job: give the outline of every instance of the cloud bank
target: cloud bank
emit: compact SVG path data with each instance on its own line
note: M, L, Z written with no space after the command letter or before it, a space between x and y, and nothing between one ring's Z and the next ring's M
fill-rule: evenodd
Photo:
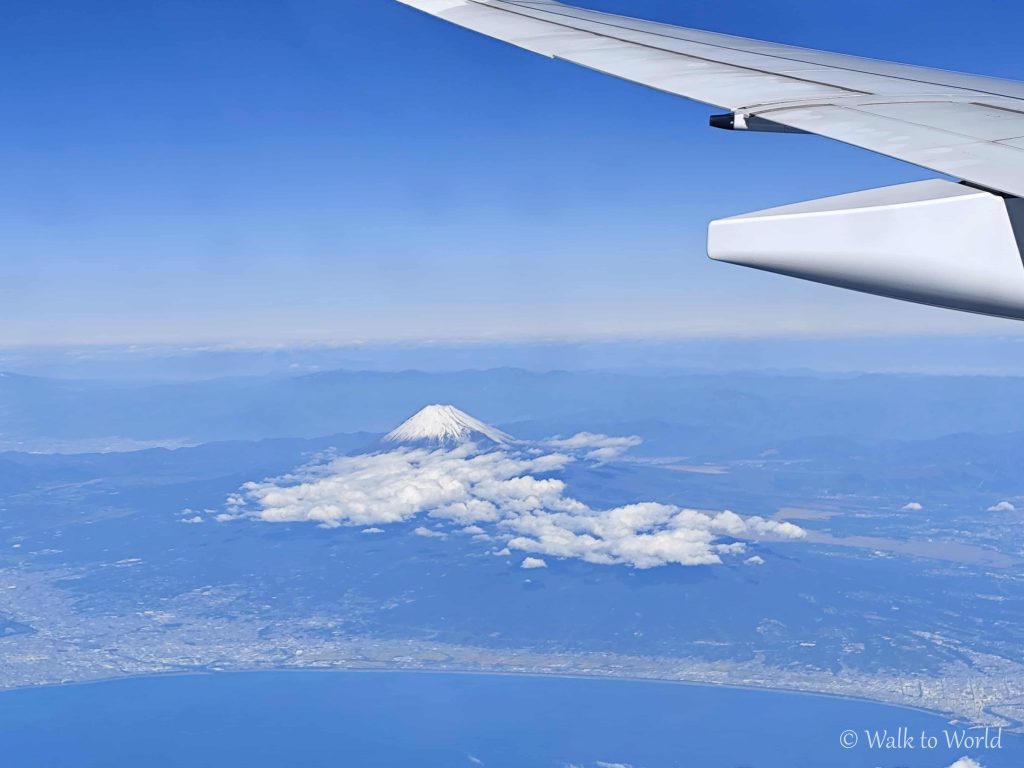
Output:
M637 438L619 438L583 433L572 438L554 440L529 449L477 451L472 443L449 448L400 448L380 453L341 457L301 468L290 475L247 484L228 499L227 510L218 520L249 518L270 522L312 522L327 528L354 526L373 529L417 520L416 535L442 539L446 530L471 532L479 540L494 540L502 551L527 553L522 567L543 567L541 556L577 559L600 565L625 565L643 569L673 564L688 566L721 564L725 556L745 554L747 539L802 539L804 531L791 523L741 516L729 511L705 512L657 502L647 502L597 510L572 497L557 473L575 460L601 461L636 444Z

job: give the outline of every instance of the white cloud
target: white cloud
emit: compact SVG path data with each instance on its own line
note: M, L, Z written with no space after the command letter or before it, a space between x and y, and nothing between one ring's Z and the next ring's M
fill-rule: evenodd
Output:
M521 459L503 451L474 453L472 444L446 450L403 449L361 456L336 458L324 464L311 466L289 476L243 486L244 499L261 507L257 516L268 522L314 521L328 528L346 525L379 525L406 521L429 511L432 517L450 519L464 525L498 520L504 509L527 510L558 503L565 485L556 479L538 479L529 473L547 473L561 468L572 459L557 453Z
M912 502L905 504L902 508L903 511L923 511L923 505L918 502Z
M614 762L616 763L609 762L597 761L596 765L599 768L632 768L631 764L622 763Z
M992 506L987 509L988 512L1015 512L1016 508L1014 504L1008 501L1000 501L1000 502Z
M755 554L754 556L747 558L744 562L746 565L755 566L765 565L765 560L761 557Z
M718 536L800 538L806 534L795 525L756 518L743 518L730 511L715 513L701 512L653 502L647 502L602 511L584 510L521 515L503 520L500 526L514 534L507 542L510 548L537 554L577 558L596 564L624 564L643 569L670 564L689 565L709 565L722 563L721 554L729 554L729 549L719 552L716 543Z
M443 532L430 529L421 526L414 529L414 534L421 537L430 538L440 538L442 539L447 538L447 534Z
M202 517L198 515L193 516L180 519L179 522L186 524L201 524L205 521Z
M362 530L361 532L364 534L380 534L384 533L384 529L377 527L370 527Z
M630 449L642 444L643 440L637 436L615 436L586 432L581 432L568 438L554 438L546 442L547 445L560 451L576 454L581 454L587 459L599 462L606 462L614 460L620 457Z
M743 542L735 542L727 544L715 544L714 551L720 554L735 555L740 555L745 553L747 549L747 545Z
M747 539L799 539L806 533L793 524L756 517L744 518L730 511L704 512L651 501L608 509L595 509L570 496L564 482L553 475L575 460L565 452L494 450L478 453L471 444L448 449L403 448L369 455L326 458L322 463L306 466L287 476L248 484L227 500L227 511L217 519L254 518L268 522L314 522L323 527L366 526L369 532L386 525L430 518L434 527L417 526L414 534L435 538L446 537L444 526L506 545L499 555L514 550L536 556L577 558L591 563L649 568L671 564L708 565L721 563L723 557L743 555ZM585 450L615 438L584 433L561 443L561 448Z
M525 570L540 569L547 568L547 563L542 559L531 557L525 557L521 564L521 568Z
M983 768L981 764L969 757L962 757L951 765L949 768Z

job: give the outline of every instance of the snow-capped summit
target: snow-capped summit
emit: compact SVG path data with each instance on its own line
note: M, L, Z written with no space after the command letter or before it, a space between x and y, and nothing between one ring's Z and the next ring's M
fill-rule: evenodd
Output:
M458 444L470 442L504 445L512 441L510 436L495 428L472 417L451 405L428 405L384 437L382 443L445 445Z

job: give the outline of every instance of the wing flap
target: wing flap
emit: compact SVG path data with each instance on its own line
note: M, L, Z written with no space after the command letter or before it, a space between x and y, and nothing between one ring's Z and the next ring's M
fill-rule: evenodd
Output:
M979 103L933 102L922 102L857 105L858 111L924 126L942 125L944 130L983 141L996 142L1024 137L1024 112Z
M767 112L765 116L776 122L896 158L955 177L971 181L993 189L1024 195L1024 150L1008 142L988 142L946 130L870 113L860 108L829 105L786 108Z

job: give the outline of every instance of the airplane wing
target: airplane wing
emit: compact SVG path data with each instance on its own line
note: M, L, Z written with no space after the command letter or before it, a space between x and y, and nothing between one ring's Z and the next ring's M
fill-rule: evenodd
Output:
M881 190L880 195L809 203L712 223L709 251L714 258L923 303L1024 319L1024 264L1020 261L1024 235L1024 211L1015 199L1024 196L1024 83L836 54L679 27L577 8L552 0L398 0L403 3L453 23L551 58L562 59L643 85L728 110L729 114L712 117L712 126L744 130L813 133L922 166L968 183L969 189L938 181ZM935 295L934 279L916 287L900 276L895 285L872 286L872 271L853 280L826 269L827 241L868 219L847 209L847 202L879 212L914 202L932 207L936 223L981 201L990 203L983 226L1001 230L1002 237L985 246L1014 253L1014 259L1000 258L997 267L963 254L946 254L948 262L966 261L969 269L991 272L993 281L1012 277L1020 283L1009 304L998 289L977 297L955 289L951 295ZM815 241L826 254L808 268L806 255L795 260L756 253L750 239L769 233L784 251L791 236L806 243L807 232L793 226L792 217L809 217L818 224ZM899 258L915 272L926 253L907 254L909 243L891 242L878 259ZM916 251L950 249L925 234ZM728 248L714 247L729 229ZM949 274L953 290L963 276ZM856 250L856 242L841 245Z

